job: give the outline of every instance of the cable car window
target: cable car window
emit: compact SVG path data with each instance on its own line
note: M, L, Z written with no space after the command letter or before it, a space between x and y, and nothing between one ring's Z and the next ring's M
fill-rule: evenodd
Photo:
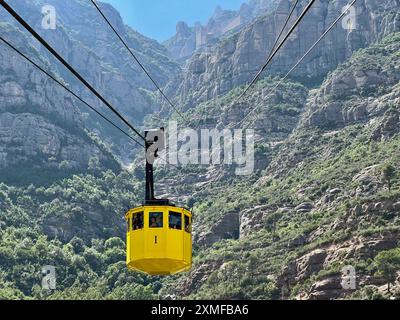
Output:
M139 212L139 213L134 214L132 220L132 230L136 230L143 229L144 221L144 216L143 212Z
M191 224L189 216L185 215L185 231L189 233L191 233Z
M182 218L181 213L170 211L169 214L169 228L173 229L182 230Z
M129 218L126 220L127 224L127 230L128 232L132 229L130 227L130 223L131 219Z
M161 212L150 212L149 215L149 227L152 228L162 228L163 226L163 213Z

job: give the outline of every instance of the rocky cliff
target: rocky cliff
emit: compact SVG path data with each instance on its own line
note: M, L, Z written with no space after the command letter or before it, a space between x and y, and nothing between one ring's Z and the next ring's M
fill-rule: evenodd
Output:
M40 174L57 177L56 171L86 171L90 161L97 161L99 167L118 170L119 164L106 147L92 138L84 128L82 114L73 98L46 76L32 67L28 62L23 61L10 49L2 46L0 52L0 125L0 169L2 173L2 181L14 182L32 179L35 174ZM23 34L18 32L10 25L2 24L2 30L8 30L5 36L14 39L15 44L22 46L29 41ZM33 55L39 55L36 49L32 46L24 47ZM48 62L40 57L41 64L48 66Z
M104 155L104 148L97 146L83 129L93 130L105 141L112 142L113 149L124 161L131 155L136 146L131 146L127 139L52 81L28 64L19 56L2 44L0 48L1 62L0 117L2 125L0 133L0 167L4 169L10 166L21 165L55 169L62 161L67 169L86 170L90 160L97 159L108 167L110 163L110 154ZM15 1L10 4L73 66L122 113L138 126L145 116L156 111L158 107L152 94L153 86L143 72L127 53L111 30L91 4L83 1L56 1ZM20 49L68 84L78 94L105 114L111 116L108 110L54 59L47 52L43 47L31 39L3 9L0 13L2 35ZM111 5L101 4L105 13L161 86L174 74L179 71L179 67L166 57L166 50L155 41L146 38L124 25L118 12ZM41 7L46 4L54 6L56 13L56 29L43 29Z
M255 17L264 14L273 7L274 0L252 0L247 3L243 3L238 11L228 10L223 10L219 5L216 9L214 13L209 19L205 27L198 22L191 28L183 21L178 22L176 28L176 33L174 36L163 43L172 58L183 62L190 58L195 51L204 49L208 46L212 46L220 38L226 34L236 32L242 28L247 24Z
M214 98L250 81L265 61L268 53L272 46L289 11L292 2L283 0L278 3L277 8L265 16L258 18L234 35L225 38L206 52L198 52L188 61L186 70L180 80L180 87L171 86L171 92L178 90L178 100L183 108L189 108L200 103ZM361 0L356 4L355 29L345 29L340 22L327 36L324 40L293 73L292 77L306 83L318 82L330 71L335 69L337 65L349 58L353 52L370 44L380 39L384 36L400 29L399 1L367 1ZM269 68L269 74L285 74L334 20L339 16L347 2L346 0L335 1L319 0L306 16ZM293 22L303 9L306 3L301 3L296 10L296 14L291 21Z

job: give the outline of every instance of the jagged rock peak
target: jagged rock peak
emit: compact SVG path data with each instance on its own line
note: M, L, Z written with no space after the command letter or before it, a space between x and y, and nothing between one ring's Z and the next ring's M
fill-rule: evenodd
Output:
M223 14L223 10L221 6L219 5L218 5L215 10L214 13L213 17L214 16L216 18L217 18Z
M176 31L177 35L183 36L185 37L190 36L191 32L191 30L187 24L187 23L183 21L179 21L176 26Z
M171 57L179 61L184 61L191 57L196 50L203 49L208 46L216 43L221 37L229 32L236 32L246 25L254 18L264 13L272 7L273 0L255 0L248 3L244 2L238 11L230 10L224 10L221 6L217 6L213 14L209 19L206 25L203 26L201 23L197 22L193 28L185 27L180 23L180 28L172 38L164 42Z

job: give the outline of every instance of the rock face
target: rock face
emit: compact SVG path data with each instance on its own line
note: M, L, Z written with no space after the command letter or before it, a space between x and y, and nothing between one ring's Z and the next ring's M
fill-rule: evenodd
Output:
M267 206L258 206L253 208L245 210L240 213L240 238L245 237L251 233L260 230L264 225L264 219L268 214L274 212Z
M188 61L187 66L179 92L180 103L188 108L201 102L214 98L227 92L234 88L247 82L253 77L263 63L290 9L289 0L282 0L274 11L265 17L257 19L239 32L221 41L214 47L206 52L198 52ZM305 81L320 79L351 55L355 50L364 47L390 33L400 29L399 2L390 0L362 0L357 5L357 29L350 31L342 27L340 23L293 73L292 77L300 77ZM347 4L347 0L329 1L321 0L316 3L282 49L269 69L271 74L282 74L286 73L341 12L342 8ZM304 3L296 11L298 16L306 4Z
M342 295L343 291L341 284L341 279L339 275L335 276L331 276L319 281L314 283L311 288L308 298L311 300L327 300L333 297L338 297Z
M205 263L199 266L192 270L188 276L181 279L179 281L173 290L174 294L174 298L182 296L186 296L192 292L198 290L207 280L210 275L214 270L218 270L221 267L222 263L221 261L210 261L209 263Z
M106 140L112 141L114 153L121 153L121 157L126 157L126 138L60 87L3 44L0 45L0 168L5 168L11 165L34 165L46 168L55 168L62 160L68 169L86 170L90 159L96 158L101 162L116 162L90 139L84 129L93 130ZM123 114L134 123L142 120L144 116L159 108L143 90L154 90L153 85L143 72L122 47L119 41L90 2L53 0L49 1L24 1L17 1L12 7L20 14L74 67ZM68 84L70 88L100 111L110 116L100 102L41 46L33 41L27 35L8 13L2 10L0 14L3 36L40 65ZM105 14L160 85L164 85L169 77L180 71L179 67L166 57L166 49L156 42L137 33L124 25L118 12L109 5L100 3ZM41 7L46 4L54 6L57 18L55 30L44 30L41 25L42 18ZM135 148L130 148L129 153L133 152Z
M72 134L68 131L62 128L49 123L44 117L27 113L16 114L6 113L0 114L0 141L1 145L0 150L0 170L11 166L16 167L29 164L37 167L48 168L52 167L57 169L62 161L66 161L64 169L86 170L88 166L89 160L94 157L106 161L110 155L105 154L103 151L86 137Z
M70 97L66 95L65 90L55 85L47 78L33 69L7 50L0 50L0 67L3 71L0 76L0 170L10 167L16 168L23 166L34 167L44 169L57 169L62 161L64 170L87 170L90 159L95 158L99 160L100 164L117 168L118 165L111 155L94 142L83 129L81 113Z
M375 46L363 50L333 73L324 83L321 89L309 99L307 111L302 122L302 126L318 127L331 129L344 126L351 123L365 122L378 116L384 116L380 123L373 133L373 140L382 140L396 134L399 114L395 108L400 102L400 89L398 85L400 79L399 70L400 64L397 54L400 46L396 38L384 46L378 55L374 50Z
M88 242L92 239L104 237L106 235L107 237L120 236L124 234L125 230L125 226L119 217L114 215L110 215L109 212L105 212L96 208L85 206L81 206L85 213L79 212L81 213L74 212L69 216L64 217L55 215L46 217L41 221L43 231L49 238L62 240L62 241L67 242L76 236L86 240Z
M167 48L170 56L174 59L179 61L183 61L191 57L194 52L199 49L204 49L207 45L212 45L222 36L227 33L237 31L243 27L255 17L264 13L273 6L273 0L253 0L248 3L243 4L238 11L224 10L218 5L213 15L204 26L197 22L194 27L190 27L183 21L177 23L175 36L164 42L165 47Z
M169 55L176 60L184 59L190 57L197 47L196 40L196 35L192 28L190 28L185 22L181 21L177 23L176 30L176 35L172 38L166 41L164 44L168 49Z
M385 114L381 122L377 127L373 133L371 137L375 140L386 140L391 137L400 130L398 125L400 120L400 116L399 111L394 109L389 109Z
M239 217L239 213L235 212L226 214L215 223L213 225L211 229L207 231L200 233L195 239L195 243L200 246L210 247L214 243L219 241L223 239L237 239L239 236L239 230L240 226Z
M66 2L61 0L41 1L31 2L26 0L17 2L14 6L16 11L26 13L27 19L63 56L68 58L68 62L79 70L84 70L84 75L94 87L104 94L119 108L137 121L144 115L154 111L155 106L150 103L148 98L141 92L140 88L154 90L154 86L139 67L126 52L107 24L106 24L92 4L74 0ZM138 56L140 60L147 68L161 86L173 75L180 71L179 67L166 57L166 50L158 43L141 35L124 25L119 13L110 5L100 3L103 12L108 17L119 33ZM44 3L55 7L57 13L57 28L53 30L42 30L41 25L41 7ZM70 82L69 73L57 64L52 62L52 68L56 70ZM1 11L2 20L16 25L7 13ZM46 50L39 46L35 47L43 56L48 56ZM71 85L78 84L76 88L82 88L82 84L72 81ZM18 41L20 35L14 39ZM80 90L81 93L87 90Z
M387 233L378 237L365 239L366 238L354 238L337 245L333 244L325 247L316 249L300 257L288 265L284 270L282 274L282 280L290 286L303 281L311 276L343 259L364 259L373 258L379 251L395 248L398 244L398 233ZM341 285L342 278L342 274L334 274L326 276L312 284L309 292L298 298L315 300L326 299L334 299L341 298L352 291L345 291ZM356 283L366 285L375 283L375 279L371 278L357 277Z

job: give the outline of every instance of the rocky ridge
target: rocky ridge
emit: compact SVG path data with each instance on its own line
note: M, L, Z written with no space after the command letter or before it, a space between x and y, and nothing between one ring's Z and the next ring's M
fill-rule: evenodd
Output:
M204 27L199 22L193 27L189 27L186 22L182 21L178 22L176 28L176 33L174 36L163 43L172 58L178 61L184 61L190 58L195 51L199 50L203 50L207 47L212 46L220 38L228 33L236 32L242 28L256 16L261 15L269 10L273 7L273 0L252 0L247 3L243 3L238 11L228 10L223 10L219 5L216 9L214 13L210 18Z
M104 167L115 168L119 166L104 147L95 143L85 130L93 131L109 144L122 161L126 161L135 151L135 146L127 147L128 143L127 139L86 107L8 48L3 44L0 49L1 60L0 113L0 121L3 125L1 129L0 168L6 168L13 165L55 169L62 161L65 168L81 172L87 170L90 160L97 162ZM144 117L158 108L152 93L154 86L138 66L126 53L92 4L79 1L62 1L58 0L46 1L36 0L11 3L13 7L20 14L100 92L123 114L138 126ZM30 38L4 10L0 12L2 35L19 49L70 86L76 93L105 114L111 116L106 108L91 94L41 46ZM135 52L143 63L162 86L170 76L180 71L179 66L166 57L166 50L160 44L141 35L124 25L118 12L109 5L100 3L104 12ZM42 18L41 7L46 4L54 6L56 13L56 30L46 30L41 27Z
M171 93L178 90L178 103L188 109L197 105L201 102L211 100L251 80L254 75L266 59L266 53L271 47L290 9L290 1L282 0L274 11L263 17L258 18L237 33L221 41L206 52L195 53L192 58L188 61L186 69L180 80L181 85L177 88L172 83L169 85ZM335 28L300 66L293 72L292 77L298 78L304 83L316 82L325 77L327 73L335 69L337 65L349 58L353 52L383 38L386 35L400 29L398 9L400 5L398 1L377 1L362 1L357 4L356 20L357 24L356 29L349 30L342 27L340 23ZM283 74L290 69L293 65L341 12L347 1L343 0L334 2L321 0L310 11L282 49L269 70L269 74ZM304 3L295 11L298 16L302 10Z

